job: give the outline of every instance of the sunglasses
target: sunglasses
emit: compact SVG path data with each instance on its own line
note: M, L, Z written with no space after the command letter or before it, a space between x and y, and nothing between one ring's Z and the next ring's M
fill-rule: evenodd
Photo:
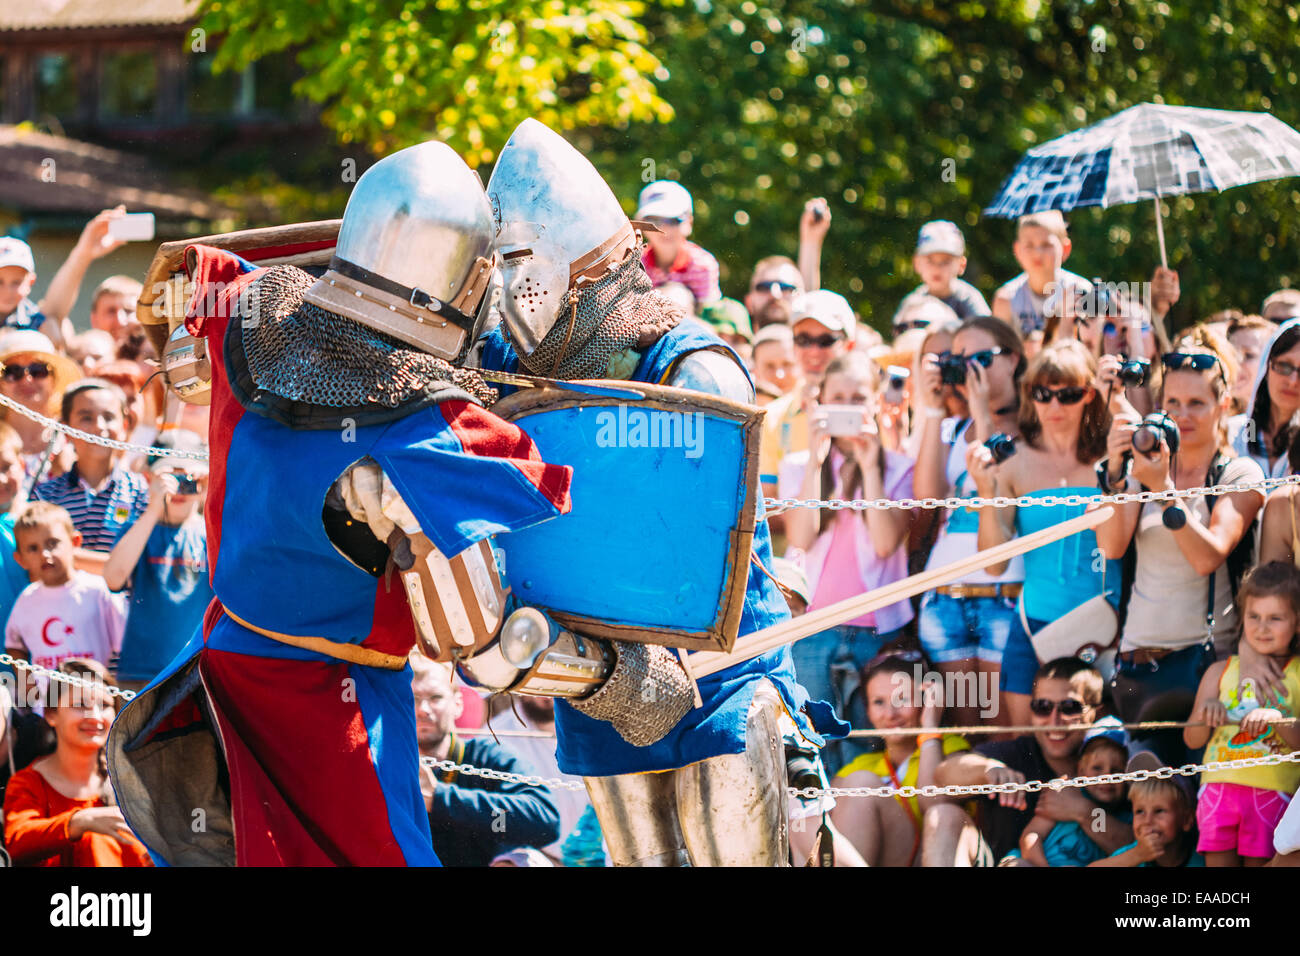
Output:
M1189 368L1199 371L1207 370L1215 366L1219 363L1218 357L1212 354L1204 353L1191 353L1171 352L1162 356L1162 362L1165 367L1174 370Z
M893 650L879 653L869 661L863 668L864 673L887 661L895 660L910 664L924 662L924 657L921 651L915 650Z
M1054 399L1064 406L1077 404L1084 398L1088 388L1079 386L1063 386L1055 389L1042 385L1035 385L1030 388L1030 396L1035 403L1048 404Z
M893 326L893 330L896 335L918 328L928 328L931 320L923 319L901 321Z
M951 353L953 360L963 363L976 363L988 370L996 356L1006 354L1006 350L1000 347L990 349L980 350L966 355L959 353Z
M816 336L805 333L800 333L793 336L794 344L800 348L812 348L829 349L839 342L844 340L845 336L834 333L828 333Z
M1043 698L1033 698L1030 702L1031 713L1039 717L1048 717L1058 710L1062 717L1070 717L1082 715L1084 703L1074 698L1069 698L1059 701L1055 701Z
M645 217L645 221L657 226L681 226L685 221L685 217Z
M50 365L44 362L34 362L28 365L10 364L4 366L2 376L5 381L14 382L22 381L29 374L35 380L40 380L48 377L53 373Z
M1269 369L1284 378L1291 379L1300 377L1300 368L1288 362L1270 359L1269 362Z
M797 287L793 284L776 280L771 280L754 284L754 291L767 293L774 296L781 294L790 294L796 291Z
M1119 328L1108 319L1103 328L1103 336L1111 338L1116 337L1119 333ZM1144 334L1149 333L1153 327L1149 323L1143 322L1139 330Z
M1194 353L1172 352L1162 356L1162 363L1167 369L1172 370L1192 369L1198 371L1204 371L1217 366L1219 371L1219 376L1226 382L1226 373L1218 357L1208 353Z

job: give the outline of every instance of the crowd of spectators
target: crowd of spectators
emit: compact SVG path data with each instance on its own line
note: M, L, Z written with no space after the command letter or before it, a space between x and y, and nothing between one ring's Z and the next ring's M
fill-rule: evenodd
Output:
M861 321L843 295L820 287L820 261L832 220L825 200L811 200L800 215L798 261L774 255L755 263L742 299L722 297L717 259L696 242L693 199L678 182L653 182L640 194L636 219L653 224L642 259L654 283L737 353L753 375L756 403L765 408L758 473L766 496L784 498L1016 497L1012 508L769 510L778 579L798 616L1083 514L1086 506L1032 499L1120 491L1189 489L1300 473L1300 293L1281 289L1250 315L1232 306L1177 332L1169 328L1180 277L1164 267L1142 282L1104 282L1064 270L1072 245L1059 213L1023 217L1010 256L1022 271L986 296L966 280L967 239L953 222L924 223L912 261L919 283L899 304L887 337ZM1119 506L1097 527L860 616L793 646L798 681L866 734L828 745L820 755L822 779L846 786L1008 783L1291 752L1300 737L1290 719L1300 698L1300 523L1294 485ZM64 434L10 408L0 410L0 605L8 654L68 673L141 689L189 639L212 597L202 510L207 467L187 454L205 449L206 409L175 402L152 376L157 361L133 312L140 284L118 275L93 290L82 332L72 322L87 265L117 246L106 237L115 209L94 217L39 303L29 299L36 268L24 242L0 238L0 396L104 439L175 449L175 457L132 454ZM836 865L1241 866L1300 859L1300 813L1289 812L1300 774L1281 764L1239 771L966 800L938 797L792 800L791 839L797 864L828 849L810 834L829 835ZM114 806L101 754L114 702L100 694L66 699L55 684L9 670L0 684L0 787L5 787L5 849L16 865L149 865ZM604 865L599 827L582 790L531 786L425 769L421 781L436 852L451 866ZM551 700L486 701L447 668L412 656L417 741L425 757L557 778ZM1143 721L1187 722L1185 729L1125 729Z

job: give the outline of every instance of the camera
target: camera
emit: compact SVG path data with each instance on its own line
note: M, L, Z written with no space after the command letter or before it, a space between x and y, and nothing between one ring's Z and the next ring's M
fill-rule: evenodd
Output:
M822 788L822 778L818 768L818 758L816 750L804 749L788 743L784 747L786 764L787 784L791 788L802 789L811 788L818 789Z
M910 375L910 370L904 367L891 365L887 367L888 383L883 395L884 402L891 405L901 404L905 398L905 391L906 382Z
M984 447L990 451L995 464L1000 464L1015 454L1016 450L1015 440L1010 436L1003 433L997 433L984 442Z
M1180 444L1180 432L1175 422L1165 412L1157 412L1146 416L1138 425L1132 437L1132 445L1134 450L1148 456L1152 456L1157 453L1162 444L1167 447L1171 455L1178 452Z
M198 477L188 474L176 476L178 485L178 494L185 495L190 495L197 494L199 490Z
M949 353L944 353L938 357L941 383L947 385L960 385L966 382L966 357Z
M1122 358L1117 374L1118 381L1126 388L1144 386L1148 380L1151 361L1144 359L1132 359Z

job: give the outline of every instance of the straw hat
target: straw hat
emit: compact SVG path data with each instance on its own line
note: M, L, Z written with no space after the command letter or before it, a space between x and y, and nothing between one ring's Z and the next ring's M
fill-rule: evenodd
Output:
M74 361L56 352L49 338L36 330L11 329L0 333L0 368L9 363L13 357L24 354L30 354L49 364L53 372L53 385L51 395L51 406L57 407L63 392L69 385L83 377L83 373Z

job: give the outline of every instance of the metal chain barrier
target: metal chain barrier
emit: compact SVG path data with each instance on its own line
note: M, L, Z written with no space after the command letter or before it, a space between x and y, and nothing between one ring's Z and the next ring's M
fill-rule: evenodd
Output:
M136 445L128 442L105 438L76 429L62 422L37 413L4 395L0 395L0 406L10 409L53 430L66 434L75 439L116 450L142 453L153 456L207 461L209 457L206 452Z
M1015 783L915 787L910 785L899 787L818 788L788 789L791 796L809 800L824 797L862 797L971 796L1018 792L1038 792L1044 789L1059 791L1068 788L1156 779L1169 779L1175 776L1193 776L1203 772L1276 765L1291 762L1300 762L1300 750L1289 754L1231 760L1101 775ZM578 781L519 774L421 756L420 765L433 769L505 782L567 790L582 791L586 787ZM0 653L0 663L86 689L99 691L111 697L129 701L136 696L135 692L89 679L66 674L14 657L7 653Z
M896 797L972 796L1020 792L1034 793L1047 789L1059 792L1065 789L1155 779L1170 779L1175 776L1194 776L1203 772L1276 765L1291 762L1300 762L1300 750L1289 754L1185 765L1177 768L1165 767L1154 770L1139 770L1087 777L1080 776L1042 781L1035 780L994 784L927 786L833 788L788 788L791 796L809 800L825 797ZM584 790L584 785L575 781L516 774L426 757L421 757L421 765L436 769L534 786L542 785L571 790Z
M833 511L848 510L927 510L992 507L997 508L1065 505L1072 507L1106 504L1146 503L1258 490L1267 492L1278 487L1300 484L1300 474L1289 476L1186 489L1132 492L1008 497L1004 496L959 498L889 499L830 499L764 498L767 511L783 511L795 508L822 508Z
M46 676L53 680L89 690L97 690L112 698L119 698L128 702L136 696L135 691L125 690L115 685L107 685L97 680L66 674L20 658L16 658L8 653L0 653L0 665L8 665L22 671L27 671L37 676Z

